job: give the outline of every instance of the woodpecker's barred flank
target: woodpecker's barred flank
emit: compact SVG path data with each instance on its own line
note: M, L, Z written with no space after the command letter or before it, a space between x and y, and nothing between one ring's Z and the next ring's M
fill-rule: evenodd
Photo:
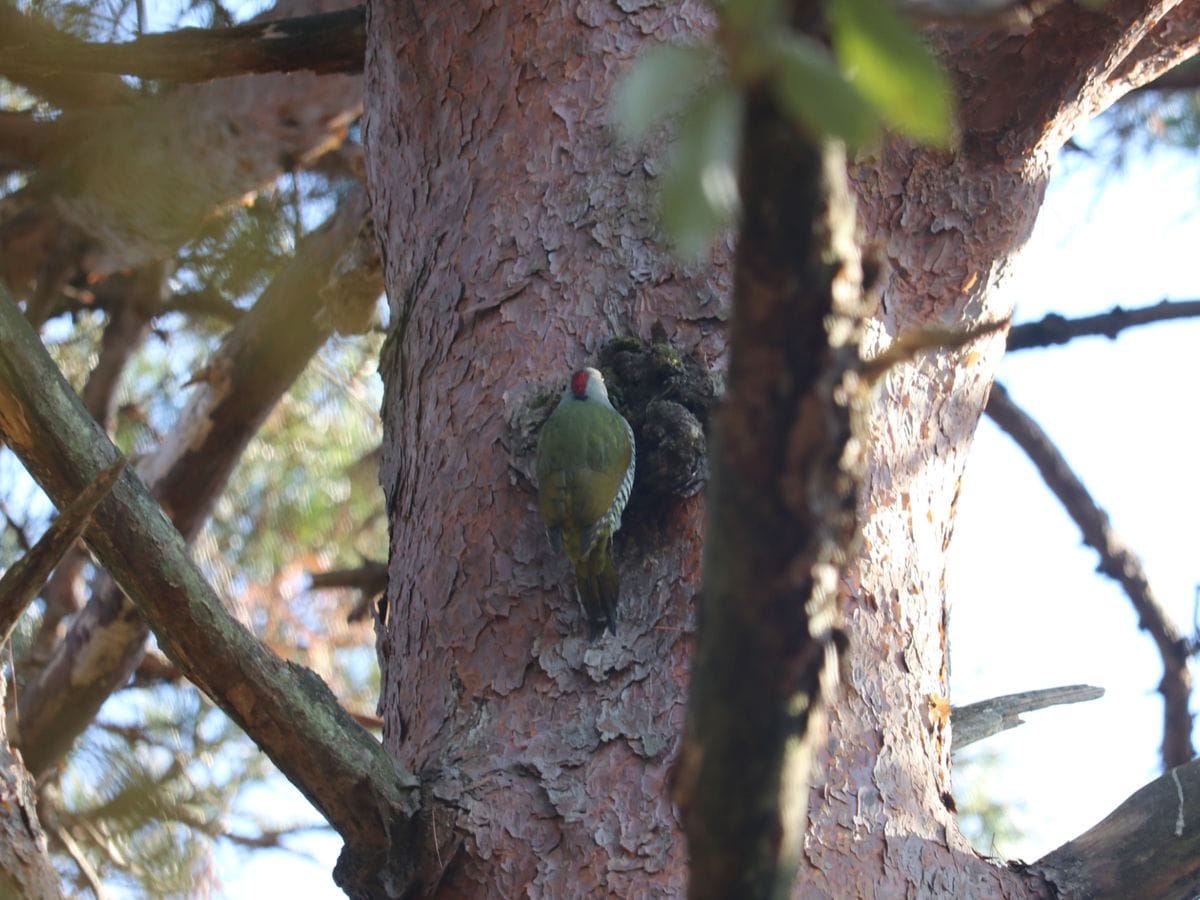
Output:
M619 583L612 555L612 535L618 530L634 479L635 463L634 433L626 420L612 407L600 372L589 368L574 372L558 406L544 424L539 441L537 464L540 511L553 546L563 550L575 569L579 598L589 622L591 637L597 637L606 628L615 635Z

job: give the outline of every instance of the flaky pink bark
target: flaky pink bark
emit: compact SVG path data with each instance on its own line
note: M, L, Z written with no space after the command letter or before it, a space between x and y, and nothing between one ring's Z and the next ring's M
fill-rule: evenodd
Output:
M614 334L648 336L659 321L674 346L721 366L729 273L725 246L708 266L681 265L662 253L651 203L665 164L661 143L642 154L614 142L606 105L614 80L648 44L694 39L712 24L699 5L476 3L419 3L371 7L367 69L367 162L396 330L381 363L386 385L383 479L393 534L387 616L380 635L387 745L428 783L423 837L428 873L441 873L440 896L677 896L684 891L686 852L668 785L682 726L699 564L702 498L630 519L617 542L623 594L618 635L588 646L566 568L543 536L511 423ZM947 694L944 570L962 467L1003 343L997 336L958 352L930 353L888 375L874 410L862 556L845 577L845 621L850 641L826 755L814 777L811 825L797 896L1039 895L1043 883L980 859L962 838L950 810L949 732L935 702ZM1097 14L1059 5L1020 36L958 29L936 36L962 94L963 140L955 154L916 150L894 140L852 167L868 246L881 248L890 268L870 350L883 346L902 329L935 323L955 326L1007 317L994 289L1032 228L1054 150L1082 119L1100 110L1128 85L1128 60L1168 6L1116 1ZM1178 41L1136 75L1146 79L1184 52Z

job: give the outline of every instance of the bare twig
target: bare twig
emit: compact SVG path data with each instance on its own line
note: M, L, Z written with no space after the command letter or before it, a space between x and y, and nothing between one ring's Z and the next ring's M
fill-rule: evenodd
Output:
M375 561L366 561L358 568L309 573L311 589L353 589L374 594L383 591L387 585L387 564Z
M387 564L368 560L361 566L354 569L329 571L320 573L310 573L310 587L315 590L326 589L353 589L359 593L359 600L347 615L347 622L359 622L369 614L372 601L379 597L387 587Z
M1123 329L1181 318L1200 317L1200 300L1172 301L1165 300L1150 306L1128 309L1117 306L1106 313L1071 319L1052 313L1035 322L1015 324L1009 332L1007 350L1012 351L1063 344L1079 337L1090 336L1105 336L1114 340Z
M112 44L54 40L42 43L4 46L4 70L14 74L89 73L121 74L178 82L193 82L252 73L310 70L322 74L362 71L365 43L365 10L362 6L311 16L242 25L223 29L186 28L167 33L143 35L130 42Z
M102 880L82 849L65 827L54 828L51 832L77 867L82 877L97 900L107 900L107 894L104 889Z
M90 521L94 509L108 494L125 468L125 461L122 457L109 466L64 510L34 547L7 571L0 580L0 646L7 642L17 622L30 602L34 599L53 569L80 536Z
M1073 685L1009 694L952 709L953 751L957 752L970 744L1025 723L1020 717L1024 713L1054 706L1083 702L1101 698L1105 689L1086 685Z
M1085 542L1100 554L1099 571L1117 581L1129 597L1139 617L1139 626L1151 635L1163 660L1164 674L1158 688L1164 699L1164 734L1161 753L1165 768L1181 765L1194 756L1191 734L1193 718L1189 708L1191 677L1188 667L1189 645L1154 596L1140 560L1116 535L1105 512L1099 507L1052 441L1033 419L1013 402L1004 388L998 383L993 386L985 412L1026 451L1046 483L1081 529Z

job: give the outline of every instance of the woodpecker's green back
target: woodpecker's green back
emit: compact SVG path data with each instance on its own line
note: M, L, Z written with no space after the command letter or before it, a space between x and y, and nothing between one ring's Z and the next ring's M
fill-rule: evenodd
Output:
M601 375L592 368L575 373L557 408L544 424L539 443L537 467L540 512L552 542L563 550L576 569L579 597L591 625L593 638L606 626L615 634L615 613L620 589L612 556L612 535L620 526L620 518L633 483L635 456L633 433L625 419L610 405Z

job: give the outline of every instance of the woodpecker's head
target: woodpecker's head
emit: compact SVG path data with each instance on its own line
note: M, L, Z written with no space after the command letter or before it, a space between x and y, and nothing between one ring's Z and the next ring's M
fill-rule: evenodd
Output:
M569 398L582 401L589 400L610 405L606 388L601 373L593 368L584 368L574 372L564 395L564 399Z

